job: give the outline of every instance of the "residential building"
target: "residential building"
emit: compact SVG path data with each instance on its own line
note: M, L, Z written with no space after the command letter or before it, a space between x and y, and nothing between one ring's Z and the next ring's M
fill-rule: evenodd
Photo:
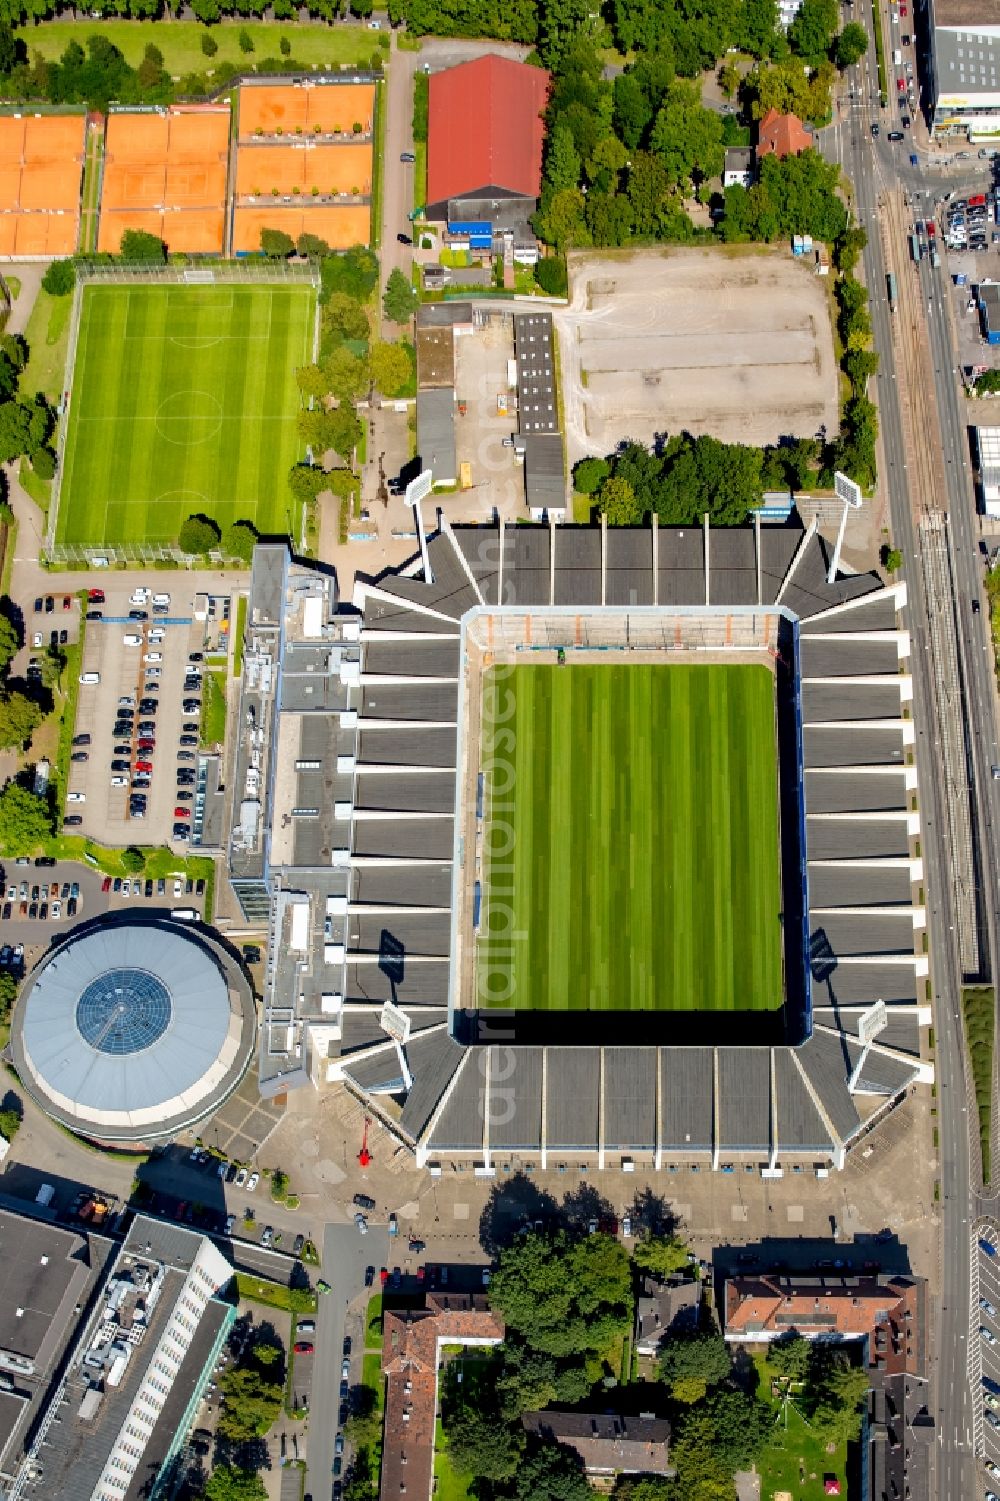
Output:
M636 1353L641 1356L656 1357L662 1342L667 1335L689 1330L697 1324L701 1293L701 1284L692 1278L663 1281L646 1276L636 1304Z
M927 31L931 43L926 60L925 94L928 99L932 135L937 137L986 138L1000 134L1000 7L995 0L928 0Z
M410 1501L431 1501L439 1375L445 1346L492 1347L503 1341L503 1326L490 1311L485 1295L438 1293L428 1293L424 1308L384 1313L382 1369L386 1382L380 1501L396 1501L404 1493Z
M446 222L450 236L478 250L502 250L505 235L514 247L536 244L528 223L540 196L544 130L542 116L548 97L549 75L547 71L493 53L430 75L428 119L427 219Z
M767 155L774 155L780 159L810 149L814 144L813 137L796 115L789 113L781 115L773 106L759 122L756 154L758 162Z
M630 1416L614 1413L587 1413L544 1410L525 1413L521 1419L525 1430L546 1442L564 1445L578 1453L588 1475L596 1477L609 1477L621 1474L673 1475L676 1471L669 1465L669 1442L671 1430L669 1422L649 1414Z
M754 176L754 156L752 148L729 148L725 155L723 178L723 188L738 186L749 189L752 185Z
M170 1494L176 1461L187 1439L212 1372L235 1317L235 1308L218 1297L232 1278L232 1268L213 1243L197 1233L139 1215L114 1261L36 1422L8 1494L15 1496L45 1495L67 1501L155 1501Z

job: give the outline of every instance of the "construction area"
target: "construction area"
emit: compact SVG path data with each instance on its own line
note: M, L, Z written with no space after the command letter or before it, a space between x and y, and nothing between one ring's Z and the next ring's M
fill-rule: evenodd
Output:
M228 149L230 134L230 107L226 104L192 107L175 107L151 112L113 111L108 115L98 245L99 250L118 253L124 231L141 229L163 240L171 253L220 254L224 247Z
M47 257L70 255L76 252L79 226L80 198L85 148L86 117L82 112L68 115L0 115L0 258Z
M338 250L370 239L375 83L327 84L298 83L286 85L249 85L240 90L239 123L231 248L236 254L258 252L262 229L281 230L295 240L303 233L313 234Z
M553 310L561 357L568 458L571 463L588 454L609 454L624 439L648 443L666 430L713 436L723 441L765 445L791 434L803 437L838 431L838 382L827 279L815 275L816 263L781 249L721 247L717 249L664 249L569 256L571 298L568 308Z

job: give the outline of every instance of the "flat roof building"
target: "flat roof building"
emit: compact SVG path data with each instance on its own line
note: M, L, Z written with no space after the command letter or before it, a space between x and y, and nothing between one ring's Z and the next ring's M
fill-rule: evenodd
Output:
M211 1241L192 1231L138 1215L113 1262L90 1313L35 1424L31 1440L12 1483L24 1497L52 1497L64 1501L157 1501L171 1492L172 1464L192 1427L204 1390L235 1317L235 1308L218 1297L232 1278L232 1267Z
M955 137L972 140L1000 134L1000 0L929 0L927 23L930 42L926 82L932 135L939 137Z

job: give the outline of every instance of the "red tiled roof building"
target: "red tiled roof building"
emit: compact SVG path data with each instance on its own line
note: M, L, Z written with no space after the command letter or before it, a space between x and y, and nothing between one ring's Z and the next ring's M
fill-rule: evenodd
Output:
M547 101L550 77L548 71L491 54L429 76L427 215L430 220L473 221L487 219L496 226L525 221L535 208L540 193L544 128L542 116Z
M758 161L765 156L773 154L780 159L810 149L814 144L813 138L795 114L780 114L773 106L759 122L759 136L756 152Z

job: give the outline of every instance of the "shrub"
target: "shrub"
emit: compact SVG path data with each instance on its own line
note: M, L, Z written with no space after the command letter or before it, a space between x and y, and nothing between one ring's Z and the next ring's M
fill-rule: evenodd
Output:
M290 55L291 51L291 44L288 38L282 35L279 40L279 48L281 55L286 57Z
M245 54L253 53L255 49L253 40L249 33L245 28L241 28L238 35L238 44L241 51Z
M206 57L214 57L218 51L218 45L215 39L207 31L201 34L200 40L201 50Z
M360 135L363 131L363 124L359 121L354 121L352 128L353 134Z
M540 259L535 268L535 279L541 289L551 296L562 296L566 294L568 286L566 262L564 256L553 256Z
M32 468L39 479L48 481L54 477L56 466L56 456L49 447L41 447L31 457Z
M55 260L49 264L42 279L42 287L49 294L55 296L65 296L72 292L75 286L76 277L74 264L72 260Z

